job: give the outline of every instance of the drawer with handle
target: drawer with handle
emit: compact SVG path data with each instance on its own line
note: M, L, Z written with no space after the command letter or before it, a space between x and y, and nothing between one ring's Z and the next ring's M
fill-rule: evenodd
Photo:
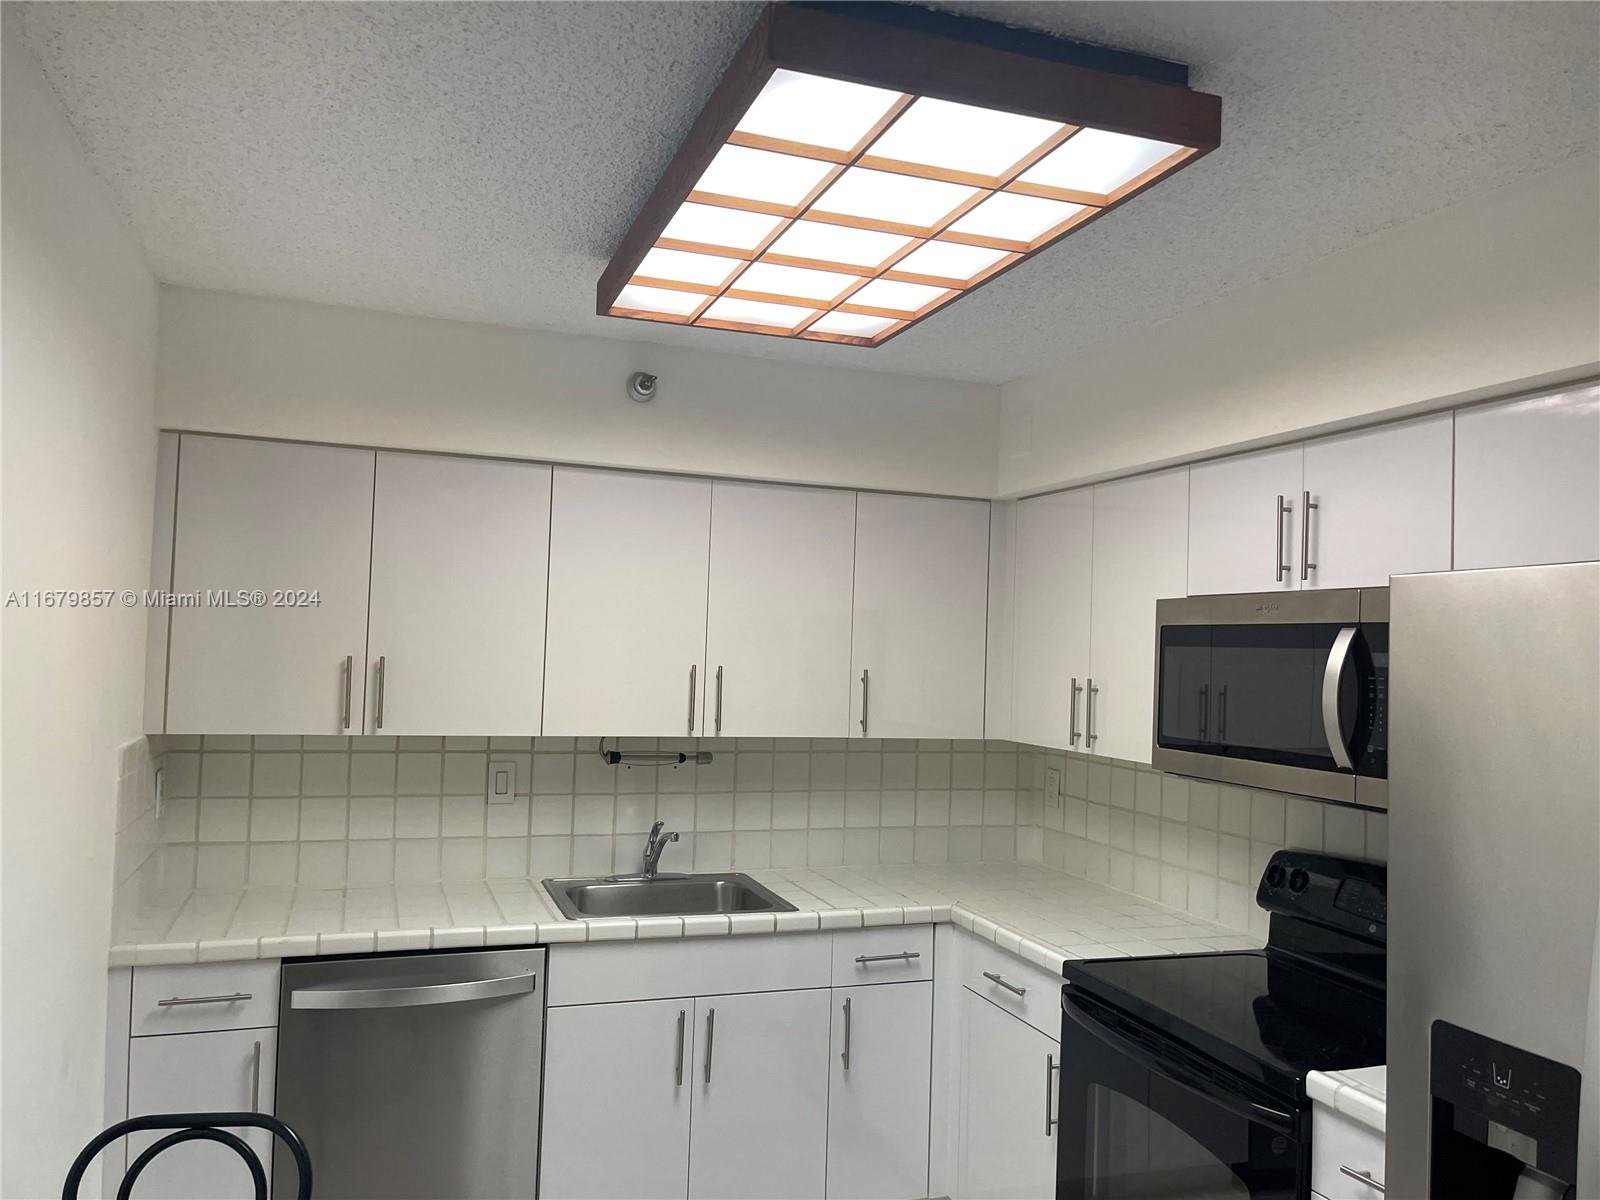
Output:
M136 967L132 987L131 1034L138 1036L277 1026L279 963L275 959L207 964Z
M1312 1168L1313 1188L1329 1200L1375 1200L1384 1195L1385 1161L1385 1136L1339 1112L1318 1104L1313 1109Z
M837 932L833 935L831 983L835 987L882 983L894 983L927 980L933 978L933 925L896 926Z
M1017 1016L1048 1036L1058 1037L1060 1030L1060 1003L1062 978L990 943L974 937L965 940L962 979L964 986Z

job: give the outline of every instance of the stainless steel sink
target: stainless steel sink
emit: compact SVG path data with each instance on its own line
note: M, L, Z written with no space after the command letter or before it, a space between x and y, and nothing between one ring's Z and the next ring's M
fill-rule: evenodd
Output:
M604 917L688 915L796 911L795 907L753 879L741 873L664 875L649 879L609 879L603 878L547 879L542 882L564 916L577 920Z

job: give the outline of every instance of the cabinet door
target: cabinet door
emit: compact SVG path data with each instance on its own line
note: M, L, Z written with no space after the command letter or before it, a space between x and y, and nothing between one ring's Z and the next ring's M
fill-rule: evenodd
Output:
M960 1197L978 1200L1000 1197L1034 1200L1055 1195L1057 1138L1053 1121L1060 1092L1053 1068L1061 1063L1059 1043L969 991L964 991L965 1018L959 1171Z
M707 699L706 732L723 736L845 736L849 704L852 569L856 498L853 492L715 481L712 486L711 553L706 641Z
M1190 470L1188 595L1292 590L1298 586L1295 534L1300 513L1304 454L1299 444L1197 464Z
M1019 742L1083 751L1083 693L1072 690L1086 688L1090 665L1091 591L1094 516L1092 488L1021 500L1016 508L1013 664L1014 696L1012 718L1014 735Z
M850 735L877 738L983 738L989 502L861 493L857 504ZM869 674L865 689L861 681L863 670Z
M1092 722L1086 709L1086 749L1095 754L1142 762L1150 762L1154 698L1156 600L1185 595L1187 561L1188 467L1094 486L1094 531L1091 638Z
M539 730L544 648L551 468L532 464L385 452L377 455L374 501L367 718L369 731L399 734L527 735Z
M697 998L689 1195L700 1200L801 1200L823 1196L826 1172L829 1032L829 989L793 991Z
M362 730L362 666L365 656L372 517L374 451L186 435L180 441L173 585L177 593L262 590L270 603L238 608L209 603L173 609L166 731L172 733L343 734ZM315 605L271 603L279 591L315 593Z
M704 656L711 485L708 480L560 467L553 474L548 617L543 732L547 735L597 735L680 736L703 733Z
M540 1179L540 1195L552 1200L685 1197L688 1185L691 1091L694 1082L694 1001L681 999L549 1008L547 1015Z
M275 1070L276 1031L268 1027L218 1032L132 1038L129 1047L128 1116L174 1113L255 1111L272 1114ZM233 1151L219 1145L196 1142L164 1150L140 1176L134 1194L158 1200L229 1200L254 1196L248 1169ZM257 1154L271 1181L272 1137L265 1130L234 1130ZM129 1136L128 1163L165 1134L152 1132Z
M1566 392L1459 410L1455 415L1455 569L1468 569L1593 560L1600 558L1600 386L1589 386Z
M829 1200L910 1200L928 1195L928 1167L933 983L926 982L833 988L832 1049L828 1107L827 1194Z
M1387 587L1392 574L1450 570L1451 562L1452 417L1446 413L1311 441L1304 445L1304 491L1316 508L1301 507L1296 515L1293 562L1303 588Z

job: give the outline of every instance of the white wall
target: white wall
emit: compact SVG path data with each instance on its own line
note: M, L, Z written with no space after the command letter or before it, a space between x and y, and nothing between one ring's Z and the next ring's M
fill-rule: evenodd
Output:
M0 466L3 495L3 589L142 587L147 577L156 439L153 400L157 287L99 179L87 168L68 125L33 62L8 30L3 45L3 229L3 352ZM119 746L140 732L145 614L119 605L103 611L4 611L0 839L4 970L0 998L4 1067L0 1099L0 1193L15 1197L57 1195L71 1157L102 1126L106 977Z
M990 386L918 379L851 369L822 369L700 351L398 315L163 286L158 384L159 423L170 428L491 454L779 480L983 496L992 490L998 390ZM659 397L648 405L634 404L623 392L634 370L647 370L662 377Z
M1024 494L1269 441L1297 431L1333 427L1452 398L1469 398L1593 374L1600 350L1600 164L1585 155L1560 168L1381 234L1296 274L1238 292L1077 356L1048 372L1007 384L1002 390L998 495Z

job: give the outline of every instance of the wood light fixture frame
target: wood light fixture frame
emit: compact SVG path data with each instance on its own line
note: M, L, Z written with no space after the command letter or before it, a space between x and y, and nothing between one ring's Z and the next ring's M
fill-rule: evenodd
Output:
M777 3L765 9L637 216L597 284L597 313L607 316L869 347L890 339L1202 157L1220 143L1221 100L1187 87L1187 67L1167 61L1074 43L976 20L891 4ZM988 175L874 155L874 144L922 97L1060 125L999 174ZM805 144L737 128L778 70L900 92L870 129L848 149ZM1085 129L1171 144L1171 152L1108 192L1083 192L1021 177ZM858 168L952 186L965 197L929 224L828 210L825 193L846 171ZM822 179L796 204L696 190L712 161L728 146L779 153L812 164ZM907 243L874 264L846 263L775 253L771 245L799 222L812 232L820 224L892 235ZM985 200L1005 195L1057 201L1062 220L1025 240L951 228ZM774 225L754 246L733 247L662 236L684 202L768 218ZM738 286L747 266L756 262L854 277L830 297L792 295ZM977 273L960 279L896 268L901 260L928 244L977 248L993 261ZM652 249L715 257L695 261L727 267L723 278L664 278L640 270ZM792 306L797 320L788 326L720 318L707 310L723 299ZM854 294L876 280L920 286L899 291L924 298L915 309L852 301ZM811 324L834 313L890 322L868 336L812 329ZM622 293L631 285L674 294L679 312L657 311L627 304Z

